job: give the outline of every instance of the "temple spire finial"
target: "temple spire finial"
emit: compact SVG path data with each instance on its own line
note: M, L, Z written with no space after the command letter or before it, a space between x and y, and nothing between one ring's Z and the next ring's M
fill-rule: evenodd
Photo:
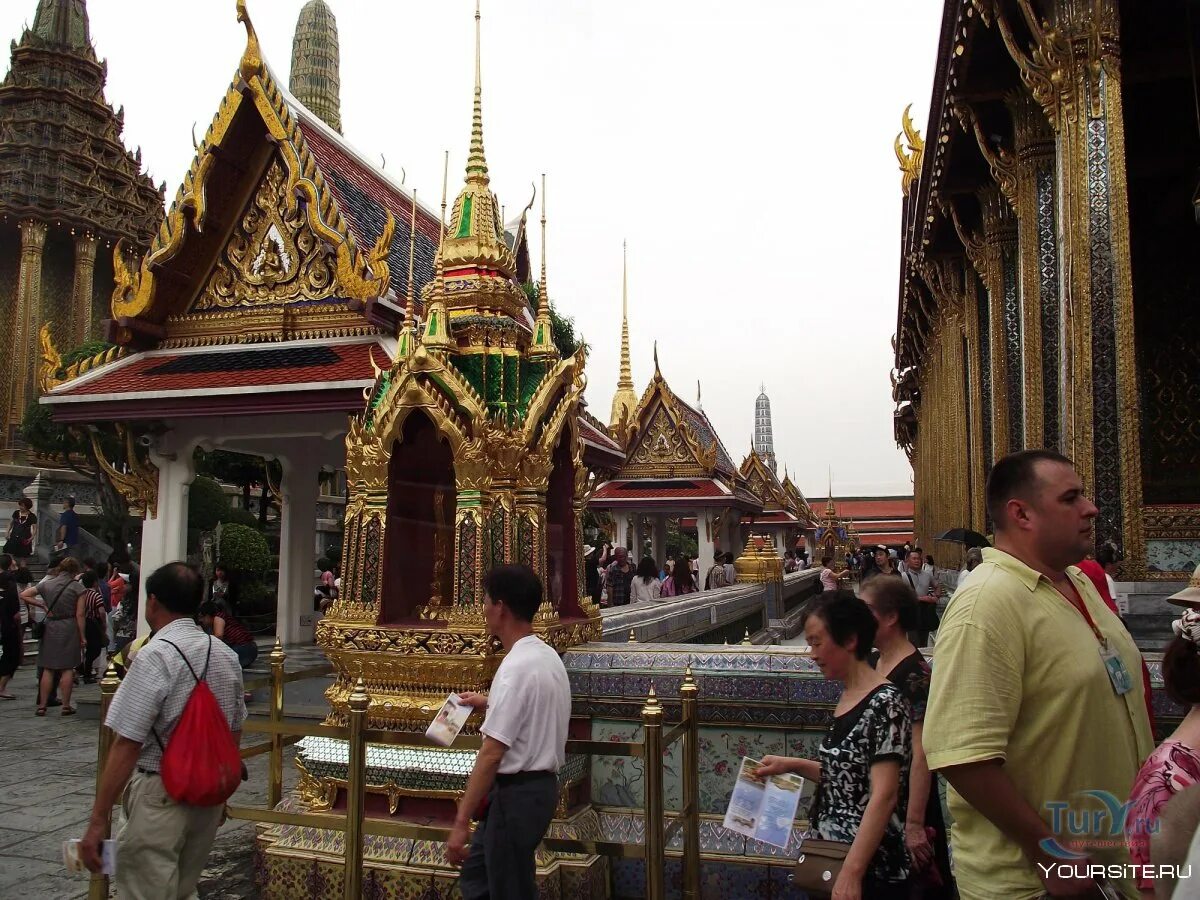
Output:
M630 420L638 405L638 399L634 389L631 366L628 319L627 242L623 240L622 248L623 258L622 291L622 318L619 379L613 401L610 423L615 429L622 419L623 415Z
M415 303L414 270L417 199L417 192L414 188L411 197L412 208L410 222L409 255L407 277L405 315L401 330L397 359L407 358L415 348L416 341L415 328Z
M90 25L85 3L81 0L39 0L35 14L32 31L47 44L75 51L82 51L86 53L91 52Z
M546 226L546 188L545 173L542 174L541 235L541 277L538 289L538 305L534 327L534 338L530 348L531 356L537 358L551 357L557 355L557 349L553 342L553 327L549 312L549 303L547 281Z
M429 304L425 311L421 342L426 347L441 349L453 348L454 344L449 331L449 317L444 300L445 277L444 256L446 234L445 215L447 204L449 150L446 150L444 160L443 186L439 232L439 244L435 262L435 272Z
M467 165L467 181L476 181L484 185L489 184L489 179L483 140L481 74L481 29L480 0L476 0L475 19L475 72L473 114L470 147Z

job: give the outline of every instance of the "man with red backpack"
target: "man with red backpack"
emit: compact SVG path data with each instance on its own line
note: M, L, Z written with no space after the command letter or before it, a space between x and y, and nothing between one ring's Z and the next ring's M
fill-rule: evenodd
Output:
M124 820L117 832L116 895L123 900L164 900L193 896L222 818L224 803L240 780L241 767L236 748L246 715L241 668L236 654L220 640L207 635L194 620L204 592L200 574L182 562L163 565L146 580L145 616L155 635L138 654L113 699L105 722L115 735L79 854L91 871L100 871L100 847L106 814L120 795Z

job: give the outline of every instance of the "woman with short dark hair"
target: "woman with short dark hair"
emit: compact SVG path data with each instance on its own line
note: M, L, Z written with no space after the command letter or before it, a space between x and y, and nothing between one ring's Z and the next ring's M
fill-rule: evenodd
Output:
M860 597L873 613L878 625L874 643L877 651L873 659L876 670L897 687L909 704L912 717L912 756L906 779L908 791L901 799L900 811L904 814L905 841L916 880L921 883L923 900L938 900L955 896L949 856L948 838L936 779L929 770L921 741L924 716L928 700L931 670L923 655L909 640L908 632L915 628L919 617L918 599L911 586L900 578L875 578L860 587Z
M811 837L849 844L848 852L832 891L835 898L882 900L907 900L909 868L899 804L905 792L904 780L911 752L911 726L908 705L898 689L873 669L867 660L877 633L877 622L868 606L848 590L823 593L810 602L802 621L811 656L827 679L844 684L831 724L818 749L818 760L766 755L756 773L763 777L792 771L819 785L809 816Z
M22 592L21 597L27 604L45 609L44 629L40 642L37 664L42 670L38 705L36 715L44 716L54 688L55 672L59 677L59 686L62 692L62 716L74 715L76 711L71 702L75 671L82 657L86 639L85 621L86 613L83 600L84 588L77 579L83 569L74 557L65 557L42 581Z
M18 499L18 509L13 513L3 553L13 556L19 567L32 557L36 539L37 516L32 512L32 501L26 497Z

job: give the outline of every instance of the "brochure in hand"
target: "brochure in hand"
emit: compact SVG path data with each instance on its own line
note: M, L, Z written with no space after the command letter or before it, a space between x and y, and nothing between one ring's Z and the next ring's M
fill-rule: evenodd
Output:
M70 839L63 842L62 848L64 864L68 871L74 873L83 873L87 872L80 855L80 839ZM116 840L106 839L101 844L101 874L111 876L115 874L116 862Z
M463 728L472 711L473 707L462 702L458 695L451 693L426 731L426 736L432 741L442 746L447 747L451 745Z
M736 833L785 849L791 837L793 825L804 786L804 779L794 774L760 777L756 773L761 761L746 757L742 761L724 819L724 827Z

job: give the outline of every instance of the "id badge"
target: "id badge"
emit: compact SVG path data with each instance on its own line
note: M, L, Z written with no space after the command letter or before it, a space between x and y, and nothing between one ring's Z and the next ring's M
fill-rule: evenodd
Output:
M1107 639L1102 644L1099 651L1112 686L1116 694L1122 695L1133 689L1133 680L1117 651L1109 646Z

